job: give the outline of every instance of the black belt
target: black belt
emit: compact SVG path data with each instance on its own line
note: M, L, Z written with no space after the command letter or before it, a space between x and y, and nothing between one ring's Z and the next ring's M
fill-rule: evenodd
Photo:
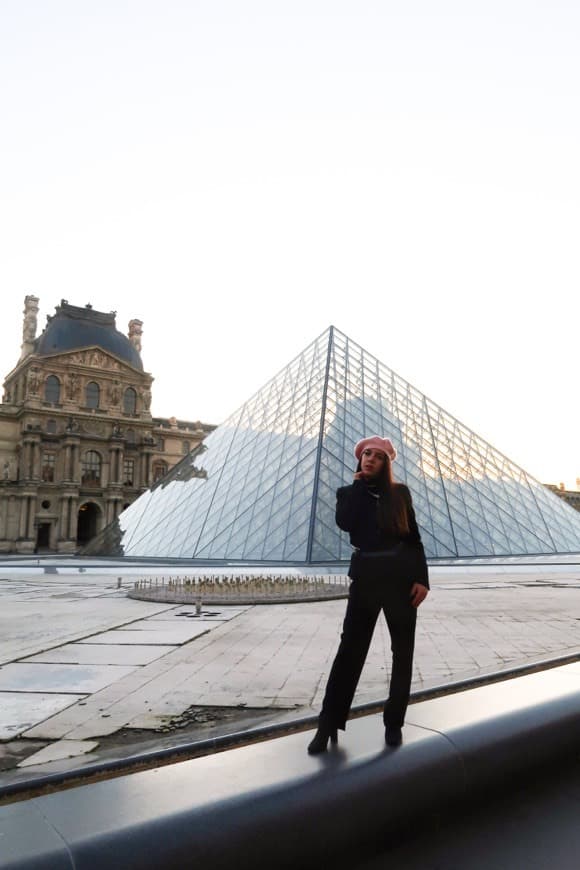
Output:
M391 549L390 550L370 551L365 551L358 548L354 548L354 552L364 558L383 557L387 557L396 555L400 552L404 545L404 542L400 542Z

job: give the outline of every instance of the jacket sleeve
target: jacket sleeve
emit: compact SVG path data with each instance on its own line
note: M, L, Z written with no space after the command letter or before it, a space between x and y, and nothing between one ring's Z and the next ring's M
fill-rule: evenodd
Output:
M337 490L336 514L335 516L337 525L344 531L351 532L356 529L361 517L361 507L366 496L366 484L361 480L355 480L352 485L343 487Z
M404 500L406 507L409 526L409 534L406 540L416 552L417 558L417 575L414 581L424 585L429 590L428 567L423 545L415 514L410 491L406 486L402 486Z

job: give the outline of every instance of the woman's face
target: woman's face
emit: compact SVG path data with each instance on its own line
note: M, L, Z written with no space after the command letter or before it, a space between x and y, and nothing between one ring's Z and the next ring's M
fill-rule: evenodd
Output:
M368 478L375 478L382 470L386 461L386 455L380 450L373 448L367 448L362 452L361 459L361 470L364 476Z

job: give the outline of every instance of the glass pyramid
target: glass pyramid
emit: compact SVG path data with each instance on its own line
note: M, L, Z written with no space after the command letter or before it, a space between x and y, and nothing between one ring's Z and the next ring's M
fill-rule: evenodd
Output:
M410 487L427 556L438 558L580 552L580 515L529 475L337 329L331 326L150 490L142 495L84 551L123 556L211 560L309 563L347 561L351 553L348 537L335 526L335 489L351 481L354 468L353 447L358 439L374 433L391 438L399 450L394 475Z

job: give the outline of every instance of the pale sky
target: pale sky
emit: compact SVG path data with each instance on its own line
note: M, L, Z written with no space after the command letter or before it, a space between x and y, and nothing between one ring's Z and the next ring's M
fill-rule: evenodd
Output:
M578 392L580 187L580 7L577 2L510 0L476 2L303 0L98 0L0 0L0 284L1 288L0 373L5 376L18 361L24 295L40 297L39 332L60 300L118 313L117 326L123 332L133 316L144 321L143 361L154 377L152 413L218 424L332 323L538 479L573 486L580 475L580 405Z

